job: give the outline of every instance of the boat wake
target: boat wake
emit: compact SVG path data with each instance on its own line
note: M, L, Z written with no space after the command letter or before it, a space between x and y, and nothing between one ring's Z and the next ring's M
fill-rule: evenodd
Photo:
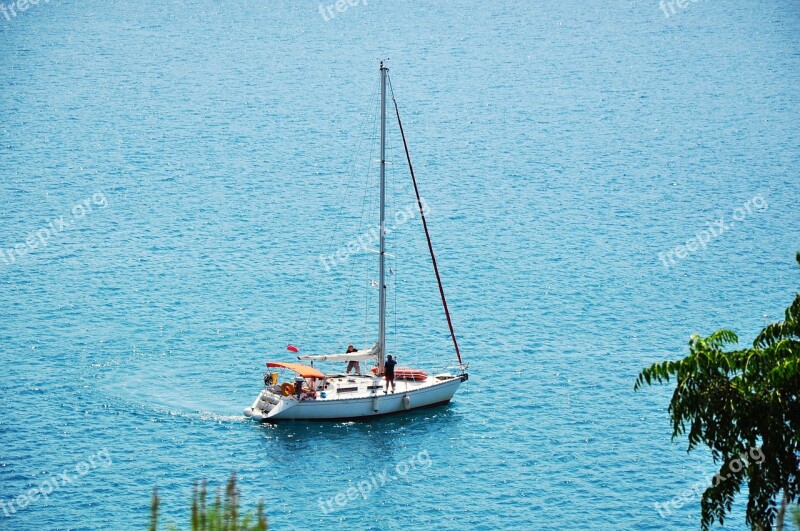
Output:
M241 414L239 404L231 400L230 396L212 394L207 390L213 385L202 382L189 382L180 374L165 374L153 375L142 368L125 371L119 370L109 377L99 388L111 401L122 409L135 414L160 415L209 422L224 423L245 421Z

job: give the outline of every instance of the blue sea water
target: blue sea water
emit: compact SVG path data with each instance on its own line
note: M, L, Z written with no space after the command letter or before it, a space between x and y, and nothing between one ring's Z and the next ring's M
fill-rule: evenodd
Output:
M0 12L0 300L0 500L6 504L65 471L73 481L0 518L1 529L143 529L148 520L151 491L159 488L164 520L186 526L192 481L205 478L215 487L237 470L246 507L264 500L272 529L393 529L410 526L450 529L691 529L699 526L699 499L690 489L716 472L707 452L686 453L685 438L670 442L669 385L633 392L634 379L644 365L686 354L689 335L731 327L748 343L766 323L779 320L800 285L794 255L800 248L800 119L800 13L796 2L703 0L661 10L657 1L466 2L370 0L330 11L317 2L200 0L127 2L42 0L7 18ZM287 342L317 354L374 341L374 254L358 252L327 272L318 257L341 248L375 222L375 115L379 57L388 59L457 332L471 375L449 406L363 423L257 425L240 415L259 390L264 361L289 358ZM418 219L399 224L391 235L390 348L404 363L433 370L455 360ZM389 126L391 213L414 204L395 126ZM725 528L745 530L742 494ZM660 514L655 504L686 498ZM711 235L718 219L727 229Z

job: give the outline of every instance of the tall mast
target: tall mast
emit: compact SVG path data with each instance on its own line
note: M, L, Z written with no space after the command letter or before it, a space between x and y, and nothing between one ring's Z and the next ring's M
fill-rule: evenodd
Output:
M385 353L386 303L385 264L385 162L386 120L386 77L388 69L381 60L380 66L381 78L381 125L380 148L380 223L379 274L379 348L378 366L382 371L384 364Z

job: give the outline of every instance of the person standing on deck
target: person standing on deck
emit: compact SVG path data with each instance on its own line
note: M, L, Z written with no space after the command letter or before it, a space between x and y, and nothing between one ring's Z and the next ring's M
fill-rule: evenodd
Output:
M384 363L385 389L385 394L389 393L388 392L389 386L391 383L392 393L396 392L395 391L395 381L394 372L395 366L398 362L390 355L388 355L386 360Z
M355 370L357 375L361 375L360 367L360 363L355 360L351 360L353 361L349 361L346 370L346 374L350 373L351 369ZM347 351L348 355L350 353L357 352L353 345L349 345Z

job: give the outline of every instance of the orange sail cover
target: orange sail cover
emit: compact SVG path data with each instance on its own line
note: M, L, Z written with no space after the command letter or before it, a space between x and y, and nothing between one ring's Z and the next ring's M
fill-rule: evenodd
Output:
M317 369L309 366L297 363L269 362L265 365L270 368L283 368L291 370L297 373L304 378L319 378L321 379L326 377L326 375Z

